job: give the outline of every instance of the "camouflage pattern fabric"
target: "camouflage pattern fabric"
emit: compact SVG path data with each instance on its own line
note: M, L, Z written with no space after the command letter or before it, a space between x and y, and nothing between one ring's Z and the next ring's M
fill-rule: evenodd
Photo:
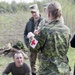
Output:
M20 50L24 50L25 52L25 48L24 45L22 41L17 41L17 42L14 46L13 44L13 48L19 49Z
M42 20L39 24L38 28L39 30L44 26L48 25L48 22L46 18L42 19Z
M40 66L38 71L38 75L70 75L70 72L68 62L67 55L66 57L69 47L70 32L70 31L68 27L62 24L60 21L57 20L55 21L50 22L47 26L45 26L40 29L40 33L35 37L39 42L36 47L35 50L37 49L37 51L40 47L41 52L42 56L41 54Z
M39 24L38 29L40 30L43 26L47 26L48 24L48 22L46 18L43 18L41 22ZM63 25L64 24L64 20L62 16L61 15L60 21Z
M42 58L40 61L39 67L40 66L38 71L37 74L38 75L70 75L69 69L69 65L67 63L63 62L64 61L58 58L55 58L54 62L53 59L51 60L52 59L48 60L46 59L48 58L44 59L46 58Z

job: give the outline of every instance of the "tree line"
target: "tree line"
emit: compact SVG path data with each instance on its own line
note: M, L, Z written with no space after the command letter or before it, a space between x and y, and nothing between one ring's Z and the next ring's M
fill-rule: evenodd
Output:
M17 3L14 1L13 0L11 4L10 4L6 2L0 2L0 13L14 13L20 11L29 11L29 5L34 3L24 3L26 2ZM43 6L43 3L41 2L42 3L38 2L36 3L39 5L40 11Z
M39 8L39 9L42 13L43 9L43 7L45 3L52 1L54 0L42 0L41 2L37 1L35 1L32 3L27 3L23 2L17 3L14 1L13 0L11 4L10 4L6 2L2 1L4 2L0 2L0 13L14 13L20 11L29 11L29 5L36 3L38 4ZM65 0L64 2L63 4L63 0L56 0L59 1L64 7L64 3L67 5L68 1L70 4L75 2L74 0Z

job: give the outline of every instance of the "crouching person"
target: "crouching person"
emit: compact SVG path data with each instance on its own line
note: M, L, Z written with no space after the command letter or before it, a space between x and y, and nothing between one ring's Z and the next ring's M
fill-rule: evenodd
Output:
M9 63L5 70L3 71L2 75L8 75L10 73L13 75L31 75L30 72L30 67L25 63L24 62L24 56L22 52L23 51L18 51L13 54L13 58L14 62Z

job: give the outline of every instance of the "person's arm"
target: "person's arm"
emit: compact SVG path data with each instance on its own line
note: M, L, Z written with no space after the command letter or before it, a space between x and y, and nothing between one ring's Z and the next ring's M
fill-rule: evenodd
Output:
M28 33L33 31L32 23L29 21L28 21L25 28L24 33L24 40L27 47L29 47L29 41L28 36L27 38Z
M38 53L38 50L42 50L45 44L46 40L46 34L44 30L45 29L41 30L38 34L37 36L36 34L34 38L38 41L38 43L33 50L32 46L31 48L30 46L31 50L31 51L35 51L36 52L37 51Z
M11 69L11 65L9 64L3 72L2 75L8 75L11 71L10 67Z

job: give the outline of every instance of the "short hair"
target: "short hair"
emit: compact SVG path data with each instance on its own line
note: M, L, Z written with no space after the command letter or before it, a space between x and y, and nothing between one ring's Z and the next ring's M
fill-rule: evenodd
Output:
M23 55L21 51L20 50L13 53L13 59L15 55L16 54L20 54L21 53Z
M23 55L24 59L28 59L27 53L26 55L22 50L20 50L13 53L13 59L15 55L16 54L20 54L21 53Z
M47 11L49 15L50 12L54 18L61 17L62 11L60 3L55 1L53 1L49 3L47 7Z

